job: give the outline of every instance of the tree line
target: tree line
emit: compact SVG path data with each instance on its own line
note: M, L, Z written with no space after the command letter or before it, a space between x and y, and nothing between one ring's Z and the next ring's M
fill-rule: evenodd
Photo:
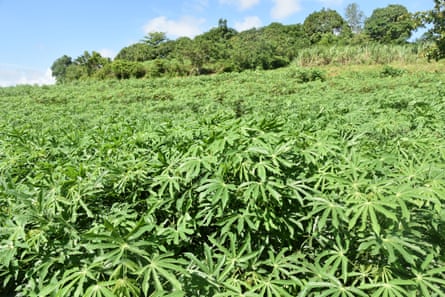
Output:
M427 59L439 59L445 57L445 33L444 0L435 0L431 11L410 13L405 6L393 4L383 8L376 8L367 19L356 3L348 4L342 17L336 10L324 9L309 14L302 24L284 25L280 23L272 23L267 26L239 32L228 26L226 19L220 19L217 26L193 38L181 37L174 40L169 40L164 32L150 32L139 42L121 49L114 59L103 57L96 51L90 52L86 51L75 59L66 55L58 58L51 67L52 73L58 84L78 80L116 78L120 79L150 77L194 75L258 69L274 69L288 65L302 49L319 46L364 45L371 43L386 44L407 44L414 31L431 23L430 29L415 42L430 44L426 53Z

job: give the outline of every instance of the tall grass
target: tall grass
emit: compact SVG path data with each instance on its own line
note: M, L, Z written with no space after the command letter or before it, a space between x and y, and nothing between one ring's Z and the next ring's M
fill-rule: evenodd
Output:
M294 61L297 66L310 66L333 65L366 65L377 64L400 63L414 63L419 61L425 59L423 55L424 46L411 44L407 45L391 45L370 44L366 45L334 46L331 47L325 46L317 46L303 49L299 52Z

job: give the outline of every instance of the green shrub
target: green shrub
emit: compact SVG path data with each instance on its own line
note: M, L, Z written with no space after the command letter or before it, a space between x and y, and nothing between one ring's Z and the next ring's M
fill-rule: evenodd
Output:
M402 75L406 72L405 70L392 67L393 66L386 65L382 70L380 73L380 76L383 77L397 77Z
M144 68L141 63L123 60L116 60L112 62L111 66L113 71L115 75L118 79L141 78L145 76L146 72Z
M111 79L116 77L112 67L112 64L106 64L106 65L94 73L93 77L99 79L103 80L106 79Z
M307 69L293 69L288 72L288 77L295 79L300 83L305 83L315 81L322 81L322 82L326 80L326 73L323 71L319 69L315 68L309 68Z

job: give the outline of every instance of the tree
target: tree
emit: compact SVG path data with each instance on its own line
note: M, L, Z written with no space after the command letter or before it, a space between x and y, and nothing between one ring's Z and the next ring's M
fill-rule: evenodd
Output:
M189 73L193 73L198 74L202 73L204 64L209 62L210 56L214 50L214 46L211 41L200 38L196 38L193 40L188 37L180 37L174 42L172 51L169 56L169 60L175 60L184 67L187 65L189 69Z
M228 59L229 55L230 45L229 40L239 33L234 29L227 26L227 20L223 19L219 19L217 28L215 27L204 33L195 37L194 42L198 49L205 50L207 57L208 62L214 62L223 60Z
M73 63L72 58L66 55L63 55L63 56L59 58L53 63L51 67L52 75L56 80L57 83L62 83L66 82L66 76L67 68Z
M434 8L423 16L424 22L432 25L432 28L427 32L427 36L434 42L434 45L429 48L427 54L428 61L429 60L433 59L437 60L445 58L445 0L435 0L434 3L435 3Z
M304 38L305 36L302 24L284 25L280 23L275 22L258 30L265 40L272 45L273 49L273 53L275 57L289 60L289 61L296 57L299 50L310 45L308 39Z
M303 28L305 33L310 40L312 44L320 42L323 38L327 39L331 39L335 40L337 38L330 38L333 37L340 37L346 38L350 37L351 31L347 23L341 16L337 11L329 9L323 9L320 11L314 12L309 15L305 20L303 24ZM327 37L324 35L328 35Z
M91 54L87 51L84 51L84 54L78 57L73 63L77 65L85 68L88 75L88 76L92 76L94 73L102 68L107 64L111 62L109 58L105 58L101 56L101 54L95 51L94 50Z
M186 54L190 61L192 65L192 69L193 73L199 74L206 73L204 66L207 63L211 62L215 62L215 56L218 57L221 53L218 48L218 44L213 44L210 40L202 39L195 39L192 43Z
M346 7L345 12L345 19L354 34L360 34L362 30L365 17L364 12L360 10L358 4L356 3L351 3Z
M151 32L146 35L142 41L143 42L153 47L157 47L158 46L162 43L167 41L166 33L162 32Z
M232 50L231 54L233 66L235 70L240 71L247 69L265 68L263 67L268 63L268 57L272 55L272 49L264 38L261 33L258 29L253 28L249 30L245 30L231 40L231 44Z
M219 19L218 23L218 27L212 29L207 33L211 33L208 35L212 36L210 35L216 36L216 38L222 40L220 39L228 40L234 36L238 33L235 29L228 27L227 20L225 19Z
M381 43L391 44L401 44L406 43L415 27L415 23L412 16L404 6L400 5L390 5L385 8L378 8L374 10L372 14L365 22L364 31L371 39Z
M116 56L115 60L124 60L136 62L142 62L154 59L156 58L156 52L154 48L148 44L146 43L136 43L123 48L122 48Z
M253 29L241 32L231 40L232 51L231 52L232 65L234 70L241 71L247 69L272 69L289 65L290 59L294 54L290 53L286 45L292 47L290 42L286 43L284 31L288 28L280 24L274 23L267 27L259 29Z
M85 80L89 78L90 76L87 71L87 69L85 66L74 63L73 63L67 67L66 71L65 80L64 82L69 82L79 80Z
M118 79L128 79L133 77L136 78L140 78L144 76L145 74L145 70L141 64L137 62L128 61L122 60L114 60L111 64L111 68L115 75Z
M193 40L188 37L179 37L179 38L175 40L173 49L171 53L171 57L178 60L179 61L183 64L187 62L186 61L188 54L191 50L193 42Z

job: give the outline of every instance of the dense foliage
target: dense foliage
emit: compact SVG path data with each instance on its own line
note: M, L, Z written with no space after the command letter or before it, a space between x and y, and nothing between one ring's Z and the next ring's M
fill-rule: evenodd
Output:
M53 74L58 83L94 78L98 79L171 76L179 76L263 69L274 69L289 65L300 52L321 46L331 47L356 45L365 47L374 46L374 43L406 45L413 31L431 20L414 17L422 13L410 13L403 5L392 5L382 8L376 8L370 17L364 21L365 16L356 3L352 3L346 7L344 19L336 10L326 9L313 12L307 16L302 24L288 24L272 23L267 26L239 32L229 26L226 19L220 19L217 26L193 38L181 37L175 40L169 40L164 32L151 32L139 42L125 47L119 52L113 61L98 58L97 53L86 52L73 61L71 57L63 56L55 61L52 67ZM132 62L125 65L125 74L121 70L124 62Z
M433 59L437 60L445 58L445 1L441 0L434 0L434 7L431 11L419 13L420 22L431 24L430 28L426 34L426 38L430 39L434 44L434 45L429 48L427 55L428 59Z
M365 22L364 29L371 39L375 40L382 43L393 43L397 44L404 43L411 37L412 32L414 29L414 25L412 16L404 6L400 5L390 5L385 8L375 9L370 17Z
M445 210L445 137L444 133L445 105L444 73L412 72L387 66L367 72L349 71L333 77L320 69L285 68L267 72L260 71L187 78L91 81L61 86L0 88L0 286L0 296L97 296L112 297L136 296L445 296Z
M331 41L337 37L345 39L350 38L351 33L351 29L348 24L339 13L334 10L328 9L322 9L321 11L317 11L310 14L305 20L303 26L306 35L309 39L312 44L317 43L322 43L327 44L334 43Z

